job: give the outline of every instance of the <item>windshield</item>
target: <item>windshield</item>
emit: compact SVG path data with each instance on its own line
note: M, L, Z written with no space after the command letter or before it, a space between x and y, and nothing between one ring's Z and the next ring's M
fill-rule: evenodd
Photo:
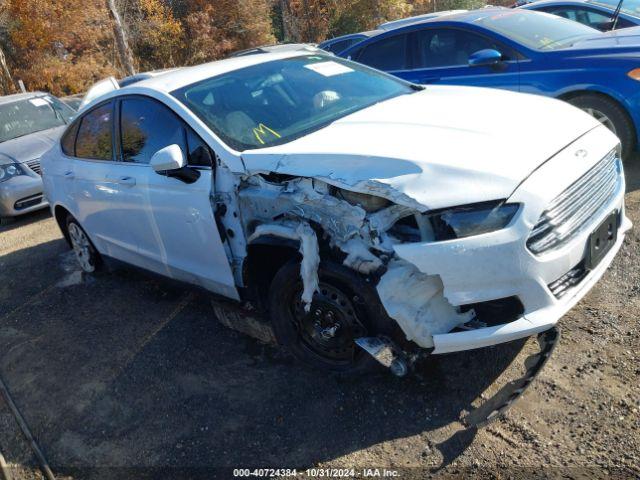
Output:
M64 125L69 122L74 113L71 109L55 98L50 96L40 96L4 104L0 104L0 142L4 142L16 138L52 128Z
M538 50L553 50L568 47L578 40L589 36L592 37L598 35L599 31L585 25L554 15L545 13L519 10L513 11L497 12L493 15L476 20L475 23L520 43L526 47Z
M255 149L288 142L317 130L342 117L382 101L415 91L410 84L371 69L338 58L322 55L307 55L263 63L210 78L171 93L186 105L224 141L237 150Z
M627 14L635 16L640 17L640 0L624 0L621 7L620 11ZM619 3L619 0L597 0L592 3L597 4L604 5L610 7L614 10L616 9Z

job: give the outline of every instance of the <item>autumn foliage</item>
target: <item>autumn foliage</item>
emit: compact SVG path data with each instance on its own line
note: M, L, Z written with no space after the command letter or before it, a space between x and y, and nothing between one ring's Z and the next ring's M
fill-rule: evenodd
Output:
M200 63L224 57L234 51L281 41L318 42L332 36L370 29L382 22L435 9L476 6L481 0L116 0L116 5L125 28L136 69L142 71ZM123 76L124 70L117 53L113 24L104 0L0 0L0 87L6 94L16 90L16 80L21 79L29 90L46 90L58 95L66 95L85 91L94 82L110 75Z

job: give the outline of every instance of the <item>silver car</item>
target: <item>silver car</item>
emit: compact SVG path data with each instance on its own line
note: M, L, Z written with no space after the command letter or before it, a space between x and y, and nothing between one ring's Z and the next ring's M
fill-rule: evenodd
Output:
M63 128L74 116L75 112L61 101L51 95L39 92L0 97L0 223L5 223L15 217L48 206L43 194L40 166L40 158L60 137Z

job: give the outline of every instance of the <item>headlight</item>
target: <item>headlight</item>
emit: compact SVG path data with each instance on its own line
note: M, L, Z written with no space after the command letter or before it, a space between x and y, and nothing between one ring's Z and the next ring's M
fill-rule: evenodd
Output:
M10 179L10 178L24 174L19 164L6 164L0 165L0 182L2 182Z
M493 201L456 207L426 214L431 220L434 230L436 240L448 240L473 236L495 231L506 227L514 217L519 208L520 204L506 204L502 201Z

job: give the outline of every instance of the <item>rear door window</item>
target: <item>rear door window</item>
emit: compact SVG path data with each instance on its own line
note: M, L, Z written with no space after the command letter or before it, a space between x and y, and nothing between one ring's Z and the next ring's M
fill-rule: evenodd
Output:
M106 104L99 106L84 115L81 120L75 145L75 156L81 158L99 160L113 160L113 139L112 135L113 127L113 107L111 102Z
M385 71L390 71L405 70L408 68L407 61L407 44L408 34L402 34L385 38L364 47L356 60L361 63Z
M362 38L357 38L353 39L348 39L336 42L328 47L327 51L337 54L345 50L356 43L362 40Z

